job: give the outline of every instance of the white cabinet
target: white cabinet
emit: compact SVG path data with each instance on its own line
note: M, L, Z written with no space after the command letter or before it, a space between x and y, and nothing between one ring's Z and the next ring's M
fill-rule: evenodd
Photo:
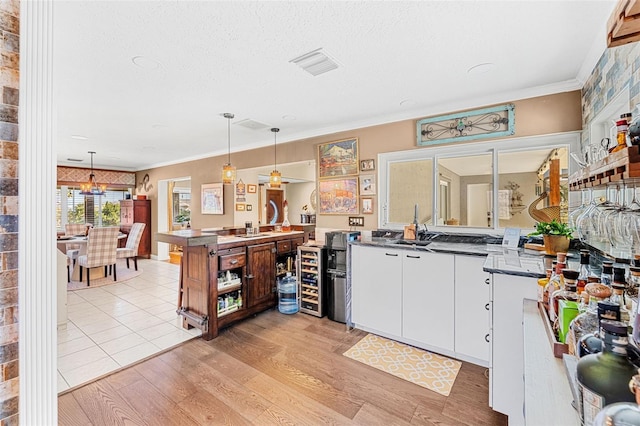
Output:
M473 256L455 255L455 352L459 357L484 366L488 366L490 354L491 305L490 301L491 295L491 274L483 271L483 266L486 260L484 256Z
M408 251L402 251L402 296L403 300L402 319L402 337L450 351L454 351L454 277L452 273L454 266L454 257L449 254L442 254Z
M498 274L492 274L493 287L492 292L492 348L490 370L490 404L494 410L509 416L509 425L524 425L524 353L523 330L523 299L537 300L537 283L535 278Z
M400 336L402 332L402 259L400 250L394 250L356 245L352 247L351 253L352 259L352 321L357 325L373 331L377 331L387 335Z

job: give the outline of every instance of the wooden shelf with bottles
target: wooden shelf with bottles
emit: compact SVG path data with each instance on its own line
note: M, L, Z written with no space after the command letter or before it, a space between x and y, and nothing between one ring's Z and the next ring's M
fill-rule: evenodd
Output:
M569 177L569 190L579 190L589 188L593 188L606 185L610 183L621 182L627 180L640 178L640 154L639 147L635 145L610 154L603 159L595 162L583 168Z
M232 313L242 311L244 308L243 294L244 286L242 279L246 274L246 255L244 247L238 247L227 249L220 249L218 252L218 262L217 301L217 317L220 319ZM245 296L247 291L244 291Z

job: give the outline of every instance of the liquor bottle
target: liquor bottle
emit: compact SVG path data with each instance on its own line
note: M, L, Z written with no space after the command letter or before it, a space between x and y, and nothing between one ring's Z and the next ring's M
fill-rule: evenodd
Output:
M620 321L628 325L630 320L630 315L629 311L624 294L626 286L625 273L625 269L616 267L615 266L614 270L612 286L612 294L610 298L610 301L620 306Z
M564 263L566 259L566 253L558 253L555 268L555 272L550 279L548 285L547 283L549 298L549 311L548 311L550 320L552 323L555 321L557 314L557 307L551 302L553 293L556 291L564 288L564 278L562 275L562 270L565 269L566 264Z
M586 426L592 426L597 415L604 406L617 402L635 402L635 395L629 392L629 382L638 371L627 358L627 350L628 338L626 325L618 321L602 320L602 325L604 347L602 353L587 355L581 358L577 364L576 378L578 383L580 414L582 423Z
M578 298L578 295L576 291L576 281L579 273L577 270L563 269L562 272L564 279L564 288L553 293L552 298L552 303L556 318L553 324L553 330L559 341L564 343L566 334L567 333L570 321L577 315L577 307L576 303L570 304L564 304L565 308L564 312L560 312L560 306L559 301L561 300L573 302L577 302ZM572 309L572 313L568 312Z
M592 334L596 331L598 326L597 301L595 297L591 296L588 304L581 304L578 306L579 314L571 321L568 334L565 342L568 346L568 354L578 356L578 344L584 335ZM587 293L585 292L583 296Z
M613 262L608 261L604 261L602 264L602 271L601 275L600 280L601 283L606 285L611 286L613 277Z
M601 352L603 348L603 343L602 338L603 334L602 329L602 322L606 320L615 321L619 321L620 317L620 309L618 305L609 301L601 301L597 303L597 326L593 332L583 335L577 343L577 354L579 358L587 355Z
M580 250L580 264L579 273L576 284L577 284L577 293L580 294L583 292L584 288L588 281L588 277L590 276L590 255L588 250Z

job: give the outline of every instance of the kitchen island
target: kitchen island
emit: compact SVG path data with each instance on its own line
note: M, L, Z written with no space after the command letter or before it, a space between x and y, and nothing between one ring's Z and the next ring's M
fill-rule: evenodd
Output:
M305 242L308 235L304 230L296 230L289 232L273 232L266 229L255 235L235 234L228 232L197 230L188 229L156 234L157 241L181 246L183 251L180 267L178 312L182 317L183 327L188 328L196 327L202 329L202 336L206 341L215 338L220 329L254 314L276 306L276 279L287 272L293 272L296 248Z

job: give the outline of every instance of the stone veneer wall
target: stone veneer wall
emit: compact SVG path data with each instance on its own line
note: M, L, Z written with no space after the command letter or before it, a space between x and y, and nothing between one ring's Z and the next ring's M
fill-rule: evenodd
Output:
M589 125L596 115L617 95L625 88L629 87L630 99L629 112L633 112L635 117L640 111L634 109L640 102L640 42L635 42L627 45L606 49L584 86L582 90L582 112L583 126L582 145L583 149L590 144Z
M18 425L18 398L19 392L18 351L18 130L19 60L19 17L20 5L19 0L0 0L0 180L0 425Z

